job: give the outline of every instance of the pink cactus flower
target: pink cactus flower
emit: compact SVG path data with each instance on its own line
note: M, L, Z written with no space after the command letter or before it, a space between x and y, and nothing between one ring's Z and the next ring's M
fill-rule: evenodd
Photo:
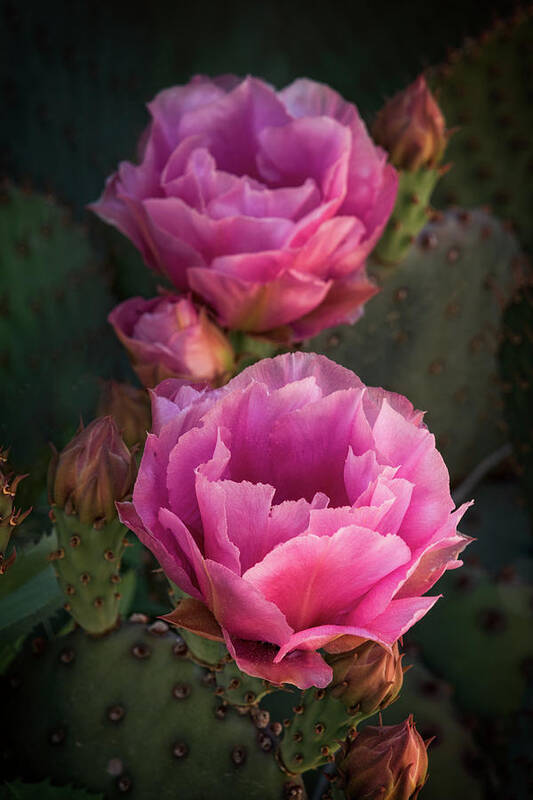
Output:
M222 639L242 671L278 683L324 687L331 681L332 670L317 650L342 653L368 638L390 648L439 598L425 595L446 569L460 566L457 556L469 540L457 532L457 524L469 504L454 511L447 469L419 412L402 396L366 386L350 371L317 354L298 352L260 361L219 389L202 393L166 380L153 394L153 431L148 437L131 503L118 504L121 518L155 554L168 577L189 595L170 617L173 622L208 637Z
M128 352L135 370L143 385L150 388L170 377L180 378L187 383L220 385L233 369L234 355L231 345L220 329L208 319L205 308L198 310L188 298L169 295L163 295L149 300L137 296L122 303L111 312L108 318L120 340Z
M108 180L101 198L90 207L103 219L117 227L136 244L148 265L165 276L180 290L192 290L216 311L220 323L228 328L257 332L288 328L287 335L299 341L329 326L357 320L364 304L377 290L365 273L365 259L378 240L393 209L397 190L397 174L386 162L386 152L373 143L356 108L328 86L300 78L279 93L258 78L239 79L229 76L213 79L197 76L188 84L161 91L148 106L152 120L141 140L139 166L124 161Z

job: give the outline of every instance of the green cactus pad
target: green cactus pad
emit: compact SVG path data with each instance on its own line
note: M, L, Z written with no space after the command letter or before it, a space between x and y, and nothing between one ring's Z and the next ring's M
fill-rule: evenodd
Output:
M353 327L343 326L327 331L309 342L307 349L323 353L356 372L366 384L380 386L406 395L417 408L427 411L426 422L433 432L453 479L465 475L502 443L500 390L496 357L503 305L514 289L522 263L517 242L497 220L481 211L468 212L452 211L426 226L404 261L395 267L369 265L383 288L367 305L364 316Z
M533 124L533 106L530 99L533 86L533 17L530 10L524 9L506 23L499 22L477 40L469 40L463 49L451 52L448 62L429 76L432 89L438 92L439 102L449 126L458 126L458 131L451 139L446 156L454 165L440 183L435 198L438 208L453 203L468 207L490 204L498 216L512 221L519 238L530 250L533 245L533 229L531 225L533 146L531 131Z
M87 792L83 789L76 789L71 786L63 787L58 787L51 785L49 781L32 784L24 783L20 781L16 781L0 786L0 800L103 800L103 795L99 794L97 795Z
M83 523L74 515L67 515L62 509L54 508L54 514L58 548L50 556L55 566L59 583L65 597L65 608L70 612L77 623L89 633L100 634L109 630L116 624L119 611L121 577L120 572L121 558L125 548L127 530L117 518L99 528Z
M284 721L285 730L279 749L281 762L290 773L302 773L334 761L334 755L345 738L353 732L364 716L354 709L352 714L341 700L335 697L326 689L316 689L312 688L296 695L292 710L293 717Z
M217 687L217 694L222 700L230 705L244 708L256 706L266 695L276 691L277 687L264 680L246 674L240 671L235 662L226 658L226 662L222 669L216 670L215 674Z
M533 406L533 286L525 286L512 300L505 312L504 319L503 338L500 349L500 366L505 406L505 416L514 450L517 472L522 483L524 496L533 516L533 430L531 410Z
M531 595L531 587L518 581L494 581L479 569L463 567L456 573L449 573L438 585L444 596L436 605L429 616L418 623L409 635L409 640L417 643L428 666L452 684L458 704L465 710L487 718L510 713L520 708L525 694L529 670L533 657Z
M79 423L80 415L90 416L99 390L98 378L110 375L119 362L120 353L105 318L114 303L82 228L70 222L67 212L45 195L32 194L5 183L0 190L0 378L2 389L0 396L0 441L10 447L17 471L30 471L30 476L21 487L22 496L31 487L43 487L50 441L62 446Z
M388 264L394 264L400 262L405 258L418 234L426 224L431 211L429 204L432 193L441 175L441 171L437 169L421 169L415 172L400 171L398 193L393 213L382 236L373 253L381 263Z
M494 478L483 482L470 493L475 502L461 523L461 532L474 538L475 542L465 552L463 556L467 564L480 564L492 578L503 580L512 580L516 577L529 582L533 581L533 538L531 534L531 525L517 478Z
M246 800L304 800L303 783L282 773L274 756L274 742L269 728L256 727L249 715L241 715L229 708L221 708L215 694L212 675L186 659L184 643L160 621L147 626L141 614L138 622L124 623L118 630L99 638L88 637L80 630L47 644L43 652L35 653L30 649L12 665L8 677L7 728L13 733L11 769L27 779L50 777L55 784L73 783L94 792L103 792L108 800L123 797L165 800L206 800L225 797Z

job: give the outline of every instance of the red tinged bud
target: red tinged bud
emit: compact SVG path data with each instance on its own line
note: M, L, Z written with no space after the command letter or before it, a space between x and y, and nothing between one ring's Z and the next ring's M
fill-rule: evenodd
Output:
M370 800L376 798L380 800L410 800L417 797L427 778L428 764L427 747L417 730L411 716L399 725L378 727L368 726L362 730L350 744L339 768L345 780L344 790L347 800Z
M96 419L74 437L61 453L56 453L49 470L49 486L50 502L67 513L77 515L80 522L101 525L110 521L116 517L115 501L123 500L131 493L136 472L135 460L122 439L115 421L111 416Z
M422 168L436 168L443 156L450 134L445 127L445 119L424 77L420 76L416 81L390 99L376 117L372 130L374 140L389 152L391 163L400 170L416 171Z
M151 426L150 402L146 390L136 388L126 383L121 383L114 381L109 381L105 385L99 405L99 415L104 416L108 415L113 417L126 444L130 448L145 441L147 432Z
M346 706L367 716L385 708L395 700L403 685L402 659L396 642L390 652L373 641L366 641L355 649L345 653L326 657L333 670L333 677L330 691L332 695L341 699Z

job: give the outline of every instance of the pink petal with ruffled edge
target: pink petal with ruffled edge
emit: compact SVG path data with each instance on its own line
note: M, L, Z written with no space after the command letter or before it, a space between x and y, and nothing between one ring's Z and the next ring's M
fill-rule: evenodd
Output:
M136 534L139 539L154 555L168 577L190 595L198 599L202 598L202 594L198 587L190 566L183 552L173 537L169 535L165 528L161 526L157 537L152 535L144 526L132 503L125 502L116 504L119 517L122 523Z
M191 288L203 297L205 301L215 309L222 325L231 329L259 332L266 331L282 326L307 313L320 304L328 292L330 284L310 276L290 271L283 273L277 278L265 284L243 280L207 269L194 267L187 271Z
M392 464L400 466L395 477L404 477L415 485L410 506L406 513L402 526L402 536L412 548L421 546L438 526L442 525L453 507L453 503L449 489L449 475L443 460L435 447L434 438L425 428L415 426L394 410L387 400L384 400L373 427L373 431L377 450Z
M183 522L195 531L201 532L201 518L195 491L196 469L200 464L209 465L206 469L207 477L215 479L225 476L228 463L231 457L231 453L226 442L232 442L228 429L217 428L211 425L193 429L183 434L172 449L167 462L165 477L168 495L168 506Z
M356 388L363 389L365 384L350 370L332 361L325 356L301 352L285 353L277 357L262 360L244 370L227 384L224 390L227 392L242 388L252 382L263 383L271 390L279 389L296 381L312 377L324 395L330 394L338 390Z
M217 562L206 560L205 566L210 586L207 603L221 627L227 631L232 639L240 639L262 641L278 645L286 641L293 631L277 604L269 600L252 584Z
M289 623L296 631L322 624L328 621L333 622L374 584L411 557L409 549L398 536L383 536L370 530L351 525L341 529L331 536L302 535L278 546L259 563L246 572L243 577L283 611Z
M190 207L178 197L148 199L142 202L153 228L164 233L179 243L183 242L199 254L206 264L218 256L281 249L293 230L294 224L289 220L282 220L275 218L261 218L237 216L213 220Z
M272 500L275 490L271 486L246 482L237 483L229 480L219 481L209 481L201 473L203 468L199 467L196 479L196 494L202 517L204 536L204 552L207 557L223 564L239 575L251 564L255 563L260 553L271 550L271 544L268 540L268 521Z
M301 651L291 653L280 663L276 663L274 659L278 651L276 647L269 646L259 641L234 640L226 633L225 640L229 651L242 671L249 675L267 680L272 683L280 685L285 683L292 684L301 689L305 689L315 686L323 689L332 681L332 670L318 653Z
M323 202L335 200L339 208L345 195L351 136L350 131L331 118L325 117L297 119L281 127L267 127L259 133L259 149L257 160L261 177L271 186L301 186L310 176L321 189Z
M239 215L253 217L276 218L296 221L319 205L321 198L316 182L313 178L306 178L300 186L294 186L275 188L267 188L248 178L244 177L239 179L224 193L220 193L209 202L207 213L214 219Z
M205 105L183 115L180 120L178 128L179 139L196 134L209 136L209 148L214 157L219 168L236 175L247 175L253 178L259 178L256 161L259 133L268 126L283 126L290 122L290 118L275 92L269 85L260 80L248 77L217 102Z
M339 391L282 417L274 424L271 435L271 445L274 452L283 454L283 458L273 459L273 479L269 480L278 490L276 497L278 501L303 497L310 501L316 492L320 491L327 495L334 506L348 504L344 488L343 469L349 445L356 412L361 400L362 393L357 389Z

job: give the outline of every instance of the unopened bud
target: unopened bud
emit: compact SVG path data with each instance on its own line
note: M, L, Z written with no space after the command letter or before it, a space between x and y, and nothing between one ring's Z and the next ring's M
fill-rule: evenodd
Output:
M340 764L340 770L345 782L344 790L347 800L360 800L360 798L378 798L382 800L409 800L417 797L426 780L428 767L427 746L415 727L412 716L399 725L378 727L368 726L361 731L349 745L346 753Z
M115 501L123 500L131 493L136 471L135 460L122 439L116 424L111 416L96 419L73 438L60 454L56 454L50 466L49 475L49 486L50 502L62 509L68 514L76 514L82 523L103 524L110 521L116 517Z
M373 641L366 641L350 652L326 657L333 670L333 676L330 693L342 700L345 705L367 716L385 708L395 700L403 685L402 659L396 642L390 651Z
M401 170L416 171L423 167L434 168L441 162L450 134L445 128L445 119L423 76L419 76L416 81L390 99L378 114L372 128L372 134L375 141L389 152L392 164Z
M103 416L108 415L113 417L126 444L130 448L145 441L147 431L151 428L150 402L146 390L136 388L126 383L121 383L114 381L108 381L104 387L98 409L99 415Z

